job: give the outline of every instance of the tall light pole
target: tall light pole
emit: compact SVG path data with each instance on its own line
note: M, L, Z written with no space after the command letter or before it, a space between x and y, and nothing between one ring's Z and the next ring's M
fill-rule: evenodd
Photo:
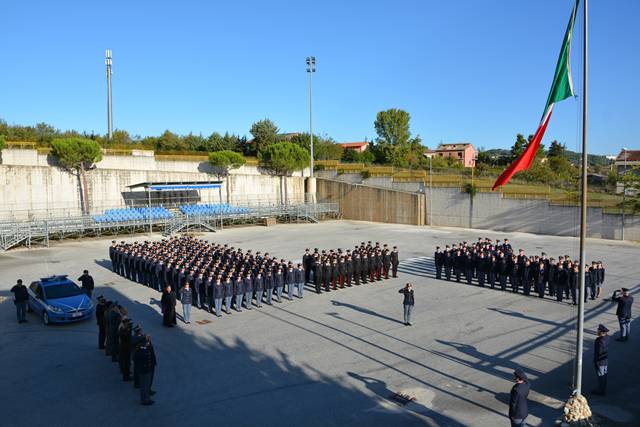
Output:
M107 91L108 113L108 140L111 141L113 132L112 121L112 99L111 86L112 64L112 53L110 49L107 49L105 55L106 72L107 82Z
M625 175L627 171L627 148L623 146L624 165L622 177L623 181L623 191L622 214L622 219L621 236L621 240L625 240L625 218L626 196L626 182Z
M310 149L310 176L313 177L314 175L314 156L313 137L312 104L312 77L316 70L316 60L314 56L306 57L306 63L307 67L306 70L309 75L309 115Z

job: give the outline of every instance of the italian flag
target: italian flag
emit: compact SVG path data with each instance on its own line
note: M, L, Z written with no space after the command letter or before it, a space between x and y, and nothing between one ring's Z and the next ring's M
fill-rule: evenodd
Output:
M508 183L512 176L517 172L529 169L535 157L537 151L545 132L553 111L554 104L570 97L574 95L570 69L570 51L573 29L577 11L579 0L576 0L566 31L557 64L553 81L539 126L532 140L522 154L501 174L493 185L492 190Z

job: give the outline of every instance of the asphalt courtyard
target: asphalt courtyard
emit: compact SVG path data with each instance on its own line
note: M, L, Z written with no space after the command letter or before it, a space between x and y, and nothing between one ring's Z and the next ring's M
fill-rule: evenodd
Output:
M567 304L452 282L435 280L431 258L435 246L483 237L511 239L513 246L534 253L578 255L578 242L573 238L448 228L432 228L345 221L335 221L312 224L238 228L200 235L203 239L270 253L286 259L299 260L305 248L350 248L362 241L372 240L399 246L401 264L399 278L316 295L307 288L304 298L216 318L198 309L192 312L192 324L170 329L162 328L158 293L110 272L107 248L111 239L69 240L44 249L18 250L0 254L0 367L0 405L3 409L1 426L225 425L232 426L495 426L508 425L507 405L514 367L523 367L531 381L529 425L552 426L571 390L572 361L575 342L575 308ZM97 328L94 320L78 324L46 327L31 313L26 324L17 324L9 289L19 277L27 283L50 274L68 274L75 280L86 267L96 280L96 292L129 308L130 317L152 336L158 359L154 384L156 405L140 407L139 396L130 383L123 383L116 364L97 349ZM608 326L615 338L618 332L615 305L604 299L587 302L585 320L584 390L604 425L640 425L640 375L633 362L639 351L638 324L634 322L629 343L611 342L608 397L589 396L596 382L592 364L592 347L598 322ZM637 296L640 245L593 239L588 242L587 259L601 259L606 265L605 298L618 287L630 287ZM408 281L415 285L416 303L413 326L403 326L400 288ZM416 398L404 406L391 399L398 392ZM117 238L129 241L162 237L137 235Z

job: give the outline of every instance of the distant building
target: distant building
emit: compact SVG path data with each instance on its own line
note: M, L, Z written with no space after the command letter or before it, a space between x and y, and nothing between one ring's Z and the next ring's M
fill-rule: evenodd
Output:
M360 153L364 152L368 147L369 143L366 141L362 142L351 142L339 143L337 144L341 146L345 149L350 149Z
M445 158L452 158L462 163L463 167L474 167L476 159L476 151L471 143L455 143L453 144L441 144L434 150L426 150L424 153L425 156L437 156Z
M615 166L618 177L622 177L627 171L631 171L640 177L640 150L621 150L615 160ZM621 180L617 182L616 189L616 193L622 193L624 188L623 182ZM627 194L630 194L630 189L627 189Z

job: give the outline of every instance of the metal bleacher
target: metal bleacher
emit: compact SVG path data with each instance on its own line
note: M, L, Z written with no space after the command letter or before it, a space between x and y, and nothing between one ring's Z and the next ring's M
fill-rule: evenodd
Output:
M129 234L145 232L160 232L165 235L188 231L215 231L231 225L258 223L269 217L273 217L283 222L318 222L321 218L338 216L339 208L337 203L299 203L250 206L236 206L225 204L199 204L183 205L170 209L161 206L155 207L122 208L108 209L99 214L76 216L55 216L47 215L46 219L10 220L0 220L0 250L6 250L21 245L30 248L34 245L48 246L50 239L74 238Z

